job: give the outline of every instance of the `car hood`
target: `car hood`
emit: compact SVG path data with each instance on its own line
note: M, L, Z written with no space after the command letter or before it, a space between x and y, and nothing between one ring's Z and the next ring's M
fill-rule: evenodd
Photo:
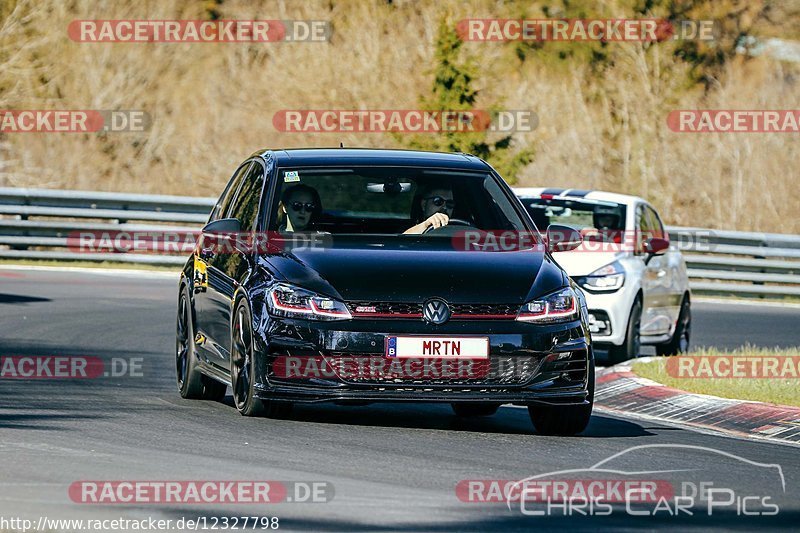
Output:
M600 252L592 250L583 250L579 248L573 251L553 253L554 259L566 272L571 277L589 275L598 269L611 263L625 256L625 252Z
M471 252L437 249L415 249L374 244L367 246L351 246L298 250L271 256L267 259L268 263L284 277L286 281L317 292L348 301L420 302L432 297L440 297L451 303L521 303L558 289L566 283L562 272L547 255L538 251L492 252Z

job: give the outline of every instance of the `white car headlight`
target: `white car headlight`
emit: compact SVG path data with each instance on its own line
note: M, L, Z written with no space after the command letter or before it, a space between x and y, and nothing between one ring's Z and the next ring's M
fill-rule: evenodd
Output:
M292 318L303 318L313 320L345 320L353 318L344 303L295 286L281 283L271 288L268 293L267 303L270 313L276 316Z
M620 263L616 261L603 267L580 279L580 284L588 290L596 292L601 291L616 291L624 285L625 277L624 269Z
M529 322L548 323L565 322L573 320L577 318L579 314L579 309L578 298L572 289L568 287L523 305L518 313L517 320Z

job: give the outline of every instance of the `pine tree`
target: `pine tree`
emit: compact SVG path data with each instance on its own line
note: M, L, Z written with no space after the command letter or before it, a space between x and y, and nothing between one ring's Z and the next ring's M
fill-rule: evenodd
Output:
M453 24L444 17L439 26L436 45L433 88L430 96L421 98L422 108L428 111L475 111L478 93L472 86L477 77L477 69L470 60L460 61L460 50L463 44ZM467 132L461 131L445 131L438 133L427 133L408 136L396 134L396 138L411 148L416 149L449 152L463 152L472 154L485 160L490 164L510 183L516 182L516 174L533 160L534 150L528 146L516 150L512 145L512 135L507 135L496 141L489 141L490 132L486 131ZM492 113L497 110L494 106L483 110Z

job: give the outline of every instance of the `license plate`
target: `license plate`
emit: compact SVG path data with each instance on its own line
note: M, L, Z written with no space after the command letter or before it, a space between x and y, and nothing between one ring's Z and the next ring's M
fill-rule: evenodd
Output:
M387 336L385 345L387 357L406 358L439 359L443 358L488 359L489 353L489 339L485 337L439 337L417 336Z

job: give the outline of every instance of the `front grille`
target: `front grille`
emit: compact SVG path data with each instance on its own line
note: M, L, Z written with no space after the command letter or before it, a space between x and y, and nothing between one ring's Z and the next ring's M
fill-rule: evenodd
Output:
M422 304L416 303L368 302L370 301L359 301L357 302L348 302L347 305L351 313L355 316L391 316L395 315L400 316L411 316L422 317ZM370 309L366 312L364 309Z
M376 318L422 318L422 303L399 303L385 302L355 301L347 303L348 309L354 317L363 318L371 317ZM519 309L519 305L513 304L450 304L452 319L511 319L515 318Z
M520 307L519 305L507 304L452 304L451 309L452 315L463 316L471 316L478 315L485 316L508 317L516 317Z
M542 358L531 356L498 356L483 360L431 359L401 359L387 358L381 354L357 355L333 352L330 356L324 356L324 360L342 382L357 385L447 386L460 385L487 386L513 385L522 386L531 381L539 371Z

